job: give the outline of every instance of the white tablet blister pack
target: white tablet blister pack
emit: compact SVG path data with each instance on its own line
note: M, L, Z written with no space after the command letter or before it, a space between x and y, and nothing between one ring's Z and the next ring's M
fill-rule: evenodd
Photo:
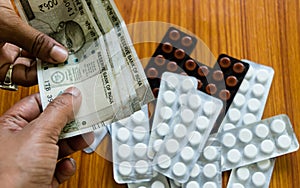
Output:
M92 144L88 147L83 150L83 151L87 153L91 153L95 151L98 146L104 138L106 135L108 131L107 127L104 126L100 128L95 130L94 133L94 140Z
M153 172L153 178L149 181L144 182L136 183L127 184L128 188L170 188L168 181L166 177L156 172Z
M266 159L268 160L261 161L257 163L237 168L232 170L229 181L227 185L228 188L249 188L247 187L256 188L268 188L269 186L270 179L271 179L274 166L275 160L271 159Z
M256 162L268 159L277 157L285 154L293 152L298 150L299 144L289 119L286 115L279 115L264 120L247 125L225 131L219 135L219 140L222 144L222 171L228 170L242 166L248 165Z
M164 175L181 183L185 183L188 179L191 171L198 159L208 137L222 108L223 104L221 100L217 99L195 89L191 81L187 82L188 77L181 79L177 77L181 75L170 73L163 73L161 84L159 91L158 99L156 109L156 113L153 121L163 123L168 120L169 131L165 136L163 142L160 147L153 160L153 169ZM169 93L173 93L171 98ZM177 81L174 83L175 77ZM169 110L161 110L165 108Z
M146 181L151 179L153 175L152 166L152 161L148 158L147 154L149 137L149 128L148 109L147 105L143 105L142 110L136 112L129 117L116 122L111 125L112 148L113 158L113 166L114 178L117 183L130 183L135 182Z
M227 112L221 124L220 129L227 130L235 127L239 125L246 125L260 120L262 116L267 99L268 95L270 89L274 74L274 70L270 67L258 64L247 60L242 60L249 64L249 69L245 76L245 77L241 84L237 93L234 98L232 103Z
M195 78L173 73L165 72L162 76L160 87L160 91L162 90L159 95L157 101L151 131L149 142L148 156L153 159L155 155L159 150L160 146L163 142L164 137L169 134L171 121L175 115L175 113L179 111L181 104L187 102L187 92L193 89L196 89L197 85L197 81Z

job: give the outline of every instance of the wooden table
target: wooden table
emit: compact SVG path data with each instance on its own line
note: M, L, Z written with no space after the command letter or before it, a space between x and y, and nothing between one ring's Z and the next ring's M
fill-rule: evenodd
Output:
M222 52L240 59L245 58L274 68L275 72L273 83L264 113L264 118L283 113L289 116L293 124L296 134L300 139L300 91L300 64L300 2L296 0L250 0L246 1L218 0L154 0L150 1L142 0L116 0L117 5L125 21L129 26L130 33L136 43L144 40L139 38L147 33L147 28L143 29L136 25L137 22L152 21L170 23L188 30L200 39L207 45L207 49L216 57ZM77 173L67 182L60 187L66 188L127 187L115 184L112 174L112 164L101 156L110 156L109 137L106 138L96 153L89 155L79 151L71 156L77 161ZM296 152L277 159L270 187L275 188L289 188L300 187L300 153ZM30 88L20 88L18 92L0 91L0 101L1 99L0 114L4 112L17 101L30 94L38 91L37 87ZM149 34L152 42L135 44L138 55L143 59L151 56L161 38L166 31L162 27L161 32ZM223 174L223 188L226 184L228 179L228 173ZM147 61L143 60L144 67ZM197 52L191 55L197 56Z

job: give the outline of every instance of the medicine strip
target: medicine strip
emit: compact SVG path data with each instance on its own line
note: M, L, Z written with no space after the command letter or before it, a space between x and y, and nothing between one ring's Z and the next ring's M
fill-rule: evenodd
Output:
M137 183L131 183L127 184L128 188L170 188L168 181L166 177L156 172L153 172L153 177L148 181Z

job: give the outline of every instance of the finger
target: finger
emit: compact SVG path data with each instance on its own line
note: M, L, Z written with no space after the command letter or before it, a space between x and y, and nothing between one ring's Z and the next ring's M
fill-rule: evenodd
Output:
M76 171L76 163L74 159L72 158L66 158L61 160L57 163L55 172L52 184L53 187L57 187L62 183L69 179L70 179L70 177L74 175Z
M59 149L59 155L58 157L59 159L67 156L75 152L83 149L87 147L91 144L93 143L94 138L94 134L92 133L86 133L86 134L73 137L61 140L60 139L58 143Z
M16 63L18 64L14 65L12 75L12 82L18 85L27 86L32 86L38 83L37 76L37 69L36 62L33 62L33 63L26 61L28 62L22 62L23 64ZM28 64L32 63L31 64L31 66L23 65L27 63Z
M11 5L6 2L0 1L0 7L3 7L2 11L0 11L0 16L4 16L10 19L0 19L0 35L1 37L0 42L8 42L16 45L24 49L35 56L45 61L53 63L58 63L63 62L67 60L68 54L67 50L60 44L53 39L46 35L38 31L27 24L20 19L16 14L13 9Z
M20 51L19 56L22 57L31 58L29 59L33 59L36 57L34 55L26 51L27 50L20 49Z

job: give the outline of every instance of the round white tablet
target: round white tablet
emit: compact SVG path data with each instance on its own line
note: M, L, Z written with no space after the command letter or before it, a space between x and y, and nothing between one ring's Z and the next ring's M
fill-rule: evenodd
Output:
M122 143L127 142L130 136L130 133L128 129L124 127L121 127L119 130L118 128L117 135L118 140L122 142Z
M233 183L232 188L244 188L244 186L242 184L238 183Z
M261 69L263 70L259 70L256 75L256 77L257 81L261 83L265 83L268 79L269 77L269 73L265 70Z
M216 176L217 172L217 168L215 164L210 163L206 164L203 168L203 172L204 176L208 178L212 178Z
M166 136L169 132L169 128L170 129L168 124L164 123L160 123L157 125L156 132L157 134L162 137Z
M223 145L227 147L228 148L230 148L234 146L236 142L236 137L231 133L225 133L223 136L222 141Z
M182 110L180 114L181 120L182 120L184 124L188 125L193 121L195 116L192 110L188 109L183 109L185 110Z
M183 161L187 162L191 161L194 157L194 150L190 147L185 147L181 150L180 155L183 160Z
M265 185L266 181L266 179L265 175L261 172L255 172L252 176L252 182L255 186L260 187L264 185Z
M203 109L204 113L208 116L210 116L214 114L216 110L216 106L214 102L210 101L206 102L205 103Z
M177 77L173 75L169 76L168 76L166 80L167 86L171 89L176 89L178 87L179 81Z
M181 84L181 88L183 92L187 92L193 88L194 88L194 84L192 80L190 78L185 78L182 82Z
M176 138L184 138L182 137L186 136L187 129L186 129L185 125L181 124L177 124L174 126L173 133Z
M140 160L136 162L135 167L135 171L139 174L146 174L149 168L149 163L148 165L147 161L143 160Z
M248 125L257 121L257 120L256 116L251 113L248 113L244 115L243 118L243 123L244 125Z
M211 161L215 160L218 156L219 154L216 148L217 147L212 146L209 146L205 147L203 151L203 155L205 158L206 159L209 161Z
M147 188L144 186L138 186L138 188Z
M146 118L146 117L143 111L142 110L138 111L134 112L135 113L131 115L131 118L133 122L137 125L139 125L143 124Z
M134 154L138 157L142 158L142 157L146 156L147 150L148 148L146 144L142 143L137 143L134 147Z
M130 156L131 152L131 147L130 149L129 145L125 144L121 144L118 148L117 152L119 157L123 159L126 159Z
M165 185L161 182L158 180L154 181L151 185L151 188L165 188Z
M196 125L199 131L203 132L204 131L208 128L209 124L209 119L205 116L200 116L197 118Z
M200 187L197 181L191 181L186 184L186 188L200 188Z
M291 138L287 135L282 135L278 137L276 144L282 149L286 150L290 148L291 144Z
M200 108L201 104L201 100L200 96L196 94L193 94L189 96L188 99L188 104L191 109L196 110Z
M245 103L245 99L244 95L243 95L239 93L238 92L234 98L233 102L236 107L241 108Z
M184 106L182 105L187 105L187 94L181 94L179 97L178 101L179 105Z
M245 181L250 177L250 173L248 168L246 167L241 167L236 170L236 174L239 180L240 179L241 181Z
M241 160L241 156L240 152L236 149L230 149L232 150L228 151L227 156L227 160L232 163L234 163L234 164L239 162Z
M133 132L133 136L137 141L141 141L144 140L144 139L146 135L146 131L147 132L145 128L146 127L140 126L138 126L134 128Z
M247 107L250 112L257 112L261 107L261 102L255 98L253 98L249 100L247 104Z
M189 143L193 146L197 146L199 143L200 145L200 143L202 139L202 135L197 131L194 131L190 133L188 137L188 139Z
M200 168L198 164L195 164L193 167L192 171L191 171L190 175L192 178L196 178L200 173Z
M258 124L255 129L255 133L257 137L264 139L265 138L269 135L269 128L264 124Z
M163 140L161 139L156 139L153 143L153 149L156 153L157 152L159 151L161 146L163 142Z
M162 119L167 121L168 120L172 117L173 113L172 109L169 107L165 106L160 109L160 114L159 112L161 119L162 117Z
M231 123L227 123L223 125L223 131L227 131L237 127L234 127L236 126Z
M210 182L206 182L203 186L203 188L217 188L217 186L215 182L214 182L208 181Z
M230 121L234 123L238 121L241 117L241 114L239 110L235 108L231 108L233 109L229 109L228 112L228 116Z
M173 105L176 99L176 96L174 92L169 90L167 92L166 90L163 94L163 99L166 104L170 106Z
M271 154L274 150L274 143L270 140L269 139L262 141L262 142L260 146L261 151L267 154Z
M179 144L178 141L177 141L174 139L169 139L168 141L167 139L165 146L166 150L169 154L173 154L177 152L179 148Z
M263 161L257 162L257 164L258 168L263 171L265 171L269 169L271 167L271 163L270 159L268 159Z
M130 163L126 161L124 161L120 163L119 166L119 173L124 176L129 176L132 171L132 167Z
M248 70L245 76L245 77L247 80L251 79L255 71L253 67L250 65Z
M250 83L249 85L249 82L245 79L244 79L241 84L239 90L239 92L244 93L246 93L248 91Z
M173 174L178 177L182 177L187 171L186 165L185 164L181 162L176 162L178 163L175 163L172 169Z
M244 154L247 158L252 159L256 157L258 152L258 151L256 146L252 144L249 144L245 146L244 149Z
M281 134L286 130L286 125L284 121L280 119L276 119L272 121L271 125L271 129L274 133Z
M160 155L157 159L158 166L163 169L166 169L170 167L171 163L171 158L168 156L164 154L162 155Z
M251 141L253 137L253 136L252 132L248 129L246 128L242 128L244 129L241 129L238 136L239 136L239 140L242 142L247 143Z
M255 84L252 88L252 94L257 98L258 98L262 97L265 91L264 92L265 88L263 85L259 84Z

